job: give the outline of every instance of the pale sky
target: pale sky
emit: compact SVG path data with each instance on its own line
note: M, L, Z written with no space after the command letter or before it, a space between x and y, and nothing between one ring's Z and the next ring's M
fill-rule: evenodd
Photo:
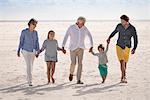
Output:
M150 19L150 0L0 0L0 20L27 20L31 18L34 18L40 20L74 20L79 16L83 16L90 20L117 20L122 14L126 14L127 15L132 19L138 20L139 19L143 19L145 20Z

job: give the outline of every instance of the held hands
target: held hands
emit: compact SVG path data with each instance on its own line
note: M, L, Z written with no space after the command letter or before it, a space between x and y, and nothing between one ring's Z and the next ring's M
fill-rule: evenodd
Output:
M34 55L37 57L35 58L38 58L39 54Z
M38 58L40 53L40 49L39 51L37 51L36 55L35 53L36 58Z
M131 50L131 54L134 54L135 53L135 49L134 48ZM110 38L107 39L107 44L111 43L110 42Z
M106 40L108 45L110 42L110 38L109 38Z
M66 49L65 51L64 47L62 47L62 51L65 55L66 53Z
M131 50L131 54L134 54L135 53L135 49L134 48Z
M20 52L17 52L17 56L20 57Z
M62 50L63 53L66 54L66 50Z
M93 47L92 46L89 50L90 54L93 50Z

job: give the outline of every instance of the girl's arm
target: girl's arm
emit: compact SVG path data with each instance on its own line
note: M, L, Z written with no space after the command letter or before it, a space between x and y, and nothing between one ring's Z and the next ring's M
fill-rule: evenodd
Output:
M62 51L63 49L59 47L57 47L58 52L59 51Z
M65 49L59 47L57 40L56 39L57 46L57 50L60 51L62 51L65 55L66 51L67 50L63 50Z
M57 40L56 41L57 49L58 51L62 51L62 48L59 47Z
M41 48L37 53L38 56L42 51L44 51L44 50L46 47L46 40L45 40Z

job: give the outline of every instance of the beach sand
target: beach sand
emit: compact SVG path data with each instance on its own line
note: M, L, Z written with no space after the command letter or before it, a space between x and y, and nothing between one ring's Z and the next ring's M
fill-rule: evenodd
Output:
M68 46L66 46L67 52L65 55L61 52L58 53L58 62L56 66L56 70L55 75L56 83L54 84L46 85L47 81L46 70L46 65L44 61L44 52L40 55L38 59L35 59L33 70L33 86L29 87L26 83L26 67L22 54L19 59L16 54L19 42L19 38L21 30L27 27L27 22L0 22L0 100L51 100L111 100L150 100L150 54L150 47L149 43L150 37L149 31L150 33L150 21L133 21L132 24L136 27L139 38L139 42L138 47L135 54L130 56L128 64L127 72L127 76L128 84L119 84L120 80L120 68L118 60L116 54L115 46L117 37L117 35L112 39L109 47L108 56L109 63L108 64L108 76L105 84L101 84L101 78L99 74L98 68L98 59L92 55L88 52L89 43L86 41L86 46L87 48L84 53L83 65L82 80L85 83L82 85L76 85L76 72L74 75L74 80L70 83L68 79L70 64L70 57L69 53ZM109 35L113 30L118 23L118 21L104 21L100 22L87 22L86 25L91 32L93 37L94 43L94 51L97 52L97 46L101 43L106 44L106 40ZM65 33L68 27L75 22L39 22L36 30L38 31L40 43L40 47L47 36L47 32L52 29L56 32L56 38L61 48L62 41Z

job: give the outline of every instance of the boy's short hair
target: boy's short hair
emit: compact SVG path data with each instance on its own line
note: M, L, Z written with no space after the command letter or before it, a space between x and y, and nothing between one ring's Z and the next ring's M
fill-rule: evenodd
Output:
M125 20L127 22L129 22L129 17L127 15L123 15L119 18Z
M100 48L104 50L105 49L101 43L98 47L98 51L99 49Z

